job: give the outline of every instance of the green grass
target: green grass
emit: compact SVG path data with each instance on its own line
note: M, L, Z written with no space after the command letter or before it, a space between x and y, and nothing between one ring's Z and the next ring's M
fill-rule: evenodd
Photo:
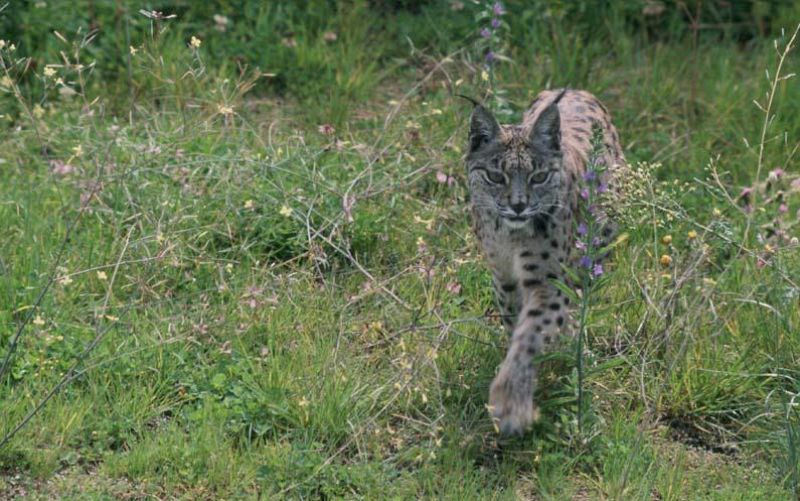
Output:
M131 40L105 35L73 51L71 41L83 39L67 21L30 11L4 12L49 26L61 21L66 42L31 31L17 53L1 53L12 82L0 88L3 126L0 148L0 356L5 356L19 327L23 335L0 386L0 441L68 374L74 376L0 451L0 497L66 498L149 497L159 498L732 499L786 499L797 494L798 294L797 191L786 178L797 177L794 152L800 125L796 78L778 84L758 182L780 166L787 214L778 218L778 203L762 197L751 217L725 198L754 183L764 114L752 102L770 89L764 70L774 79L777 57L769 35L743 43L732 34L705 30L695 46L679 15L662 19L658 29L631 26L627 3L612 4L600 34L593 33L590 14L557 9L551 17L511 4L505 52L514 62L498 64L495 76L518 118L533 95L546 86L570 85L595 92L613 113L630 163L647 162L629 184L622 209L627 239L618 246L590 312L585 355L585 393L591 402L580 433L577 423L577 376L570 346L547 362L539 397L543 415L530 434L513 440L497 437L485 408L489 384L504 354L505 339L493 311L490 279L470 230L462 158L468 109L451 91L486 97L474 44L474 7L452 12L448 3L392 12L381 22L366 23L376 8L357 1L352 7L311 5L310 12L255 10L224 33L216 33L208 11L190 9L156 38L145 20L129 13ZM100 60L95 68L58 67L56 77L41 77L60 46L72 63ZM789 6L771 17L773 37L786 27L783 48L799 18ZM229 56L238 49L257 70L238 71ZM107 56L137 46L128 74L124 58ZM52 272L57 279L38 306L35 301ZM71 98L58 93L57 76L77 92ZM797 54L785 59L783 75L797 71ZM776 217L788 237L768 236ZM195 32L204 42L196 52L185 45ZM326 29L338 32L335 43L319 38ZM290 30L298 47L281 45ZM27 53L38 65L13 62ZM331 136L318 130L325 123L336 128ZM74 223L60 260L57 252Z

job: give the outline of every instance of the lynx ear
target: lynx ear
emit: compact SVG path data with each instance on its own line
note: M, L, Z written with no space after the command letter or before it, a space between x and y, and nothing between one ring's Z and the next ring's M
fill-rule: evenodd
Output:
M500 131L500 127L497 121L491 113L480 104L476 104L471 115L470 124L469 140L470 144L470 152L474 152L480 149L486 145L496 140Z
M542 111L529 132L529 143L534 150L545 152L560 152L561 148L560 117L560 113L558 109L558 103L567 90L564 90Z

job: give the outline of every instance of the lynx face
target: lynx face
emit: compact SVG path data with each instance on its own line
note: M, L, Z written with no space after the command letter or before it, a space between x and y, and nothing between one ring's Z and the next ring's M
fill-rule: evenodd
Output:
M470 150L466 160L473 206L481 210L495 213L506 226L513 229L524 227L538 216L552 215L565 199L566 181L564 177L558 108L553 103L542 115L533 127L529 130L514 126L500 126L491 114L480 105L474 110L471 121L470 140Z

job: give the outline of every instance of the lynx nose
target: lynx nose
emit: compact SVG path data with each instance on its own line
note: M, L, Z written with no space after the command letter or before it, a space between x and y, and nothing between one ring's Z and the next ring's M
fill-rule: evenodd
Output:
M526 204L521 202L517 202L519 203L514 203L510 205L512 209L517 215L522 214L526 207Z

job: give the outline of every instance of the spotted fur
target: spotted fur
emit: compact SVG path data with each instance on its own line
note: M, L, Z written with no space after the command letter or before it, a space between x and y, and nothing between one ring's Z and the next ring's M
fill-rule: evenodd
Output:
M575 258L573 229L578 207L580 183L592 150L592 129L598 125L603 132L605 172L603 181L613 187L615 175L625 163L617 132L605 107L591 94L583 90L566 90L540 92L518 125L500 125L486 108L476 104L470 120L469 152L466 158L470 190L473 225L491 270L502 321L510 335L508 352L491 386L489 400L491 412L503 434L522 433L534 421L535 409L533 398L536 382L535 356L557 341L568 328L571 307L569 299L553 284L554 280L567 282L563 272L563 264L572 264ZM607 223L606 234L610 233L611 222Z

